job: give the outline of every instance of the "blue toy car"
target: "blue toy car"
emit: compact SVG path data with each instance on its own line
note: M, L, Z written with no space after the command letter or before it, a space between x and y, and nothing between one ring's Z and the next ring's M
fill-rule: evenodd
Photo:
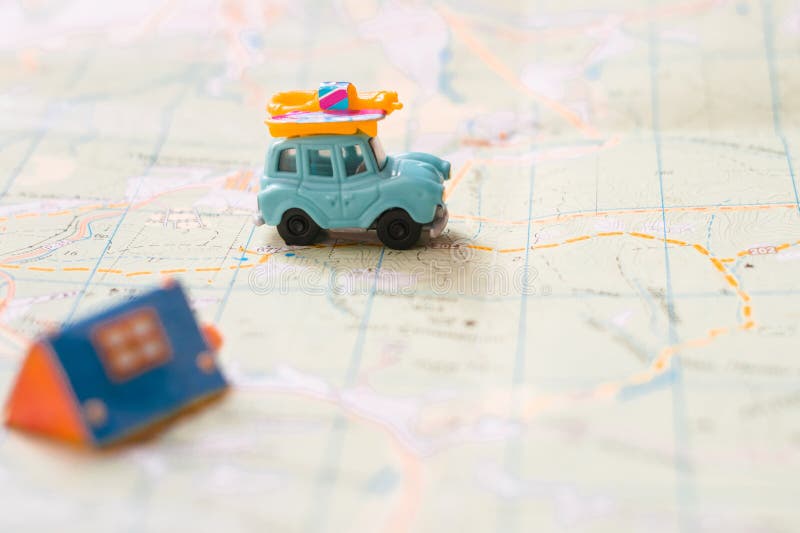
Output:
M415 245L425 230L434 238L441 234L449 218L443 196L445 180L450 178L451 164L430 154L414 152L387 157L378 138L360 133L346 135L313 135L290 137L278 140L269 149L258 196L258 214L254 223L274 225L285 242L290 245L308 245L314 242L322 229L366 231L376 229L378 238L388 247L395 249L407 249Z

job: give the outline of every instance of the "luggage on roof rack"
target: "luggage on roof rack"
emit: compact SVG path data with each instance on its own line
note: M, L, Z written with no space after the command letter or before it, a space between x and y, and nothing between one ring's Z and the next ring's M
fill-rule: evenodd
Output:
M377 135L377 121L404 106L398 100L397 93L393 91L378 91L359 95L354 85L347 82L322 82L317 91L291 91L275 93L266 109L271 116L265 121L273 137L288 137L319 134L353 134L361 131L371 136Z

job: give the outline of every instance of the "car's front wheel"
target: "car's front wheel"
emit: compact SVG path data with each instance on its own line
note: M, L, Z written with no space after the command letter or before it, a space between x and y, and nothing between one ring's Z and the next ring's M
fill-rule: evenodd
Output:
M317 237L321 228L307 213L300 209L293 208L286 211L283 215L280 223L277 228L280 235L288 245L309 245L313 243Z
M377 223L377 234L382 243L390 248L402 250L408 249L415 245L420 237L422 229L422 225L414 221L406 211L402 209L393 209L382 214Z

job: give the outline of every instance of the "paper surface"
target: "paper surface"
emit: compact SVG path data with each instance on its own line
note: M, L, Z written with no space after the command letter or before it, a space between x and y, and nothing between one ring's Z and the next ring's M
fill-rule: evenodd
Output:
M235 390L221 402L174 425L154 440L102 456L76 451L2 429L0 436L0 529L100 531L500 531L788 531L800 529L796 487L800 463L800 398L798 134L800 123L800 7L789 2L562 2L539 5L499 0L488 5L477 2L138 2L110 7L105 3L3 3L0 10L0 393L7 395L29 338L157 284L167 275L181 278L201 319L216 323L226 337L221 360ZM251 226L268 138L264 107L273 91L314 88L330 79L351 81L362 91L396 90L406 107L378 125L386 152L425 151L452 161L448 230L428 245L404 252L383 249L373 237L362 243L334 237L307 248L286 248L274 228Z

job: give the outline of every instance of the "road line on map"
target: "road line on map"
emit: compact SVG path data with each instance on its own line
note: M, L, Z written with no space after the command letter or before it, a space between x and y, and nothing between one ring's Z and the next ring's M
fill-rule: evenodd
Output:
M443 195L443 199L447 200L452 193L462 180L468 171L472 168L473 164L473 160L469 160L463 164L454 178L450 180L445 188Z
M229 300L235 284L238 278L239 272L239 268L231 274L228 286L220 302L214 319L215 323L220 323L223 314ZM248 249L255 234L256 226L251 225L248 236L243 245L239 249ZM235 237L238 241L240 235L244 230L244 224ZM229 249L225 257L233 249Z
M10 304L16 293L16 283L13 277L6 273L0 270L0 279L5 280L6 284L5 296L0 301L0 316ZM4 333L6 337L11 339L16 344L22 347L26 346L30 341L24 336L20 334L13 329L0 322L0 332Z
M720 258L712 256L708 250L701 245L674 239L663 239L657 236L636 232L599 232L594 234L588 234L570 238L557 242L533 245L530 249L549 249L597 238L603 238L627 235L643 239L661 241L681 247L690 247L708 258L717 271L724 272L725 264L735 262L735 257ZM89 267L47 267L12 264L0 264L0 269L27 270L42 272L83 272L88 271ZM527 249L523 247L505 248L497 248L483 245L467 244L466 248L482 251L507 254L523 252ZM205 267L162 269L157 272L163 274L194 272L212 272L221 271L227 267ZM129 277L155 274L157 271L140 271L126 272L120 269L98 268L99 273L123 275ZM260 253L254 250L242 250L242 252L259 256L258 264L263 264L275 253ZM773 247L777 254L793 246L800 245L800 240L792 243L785 243ZM231 270L254 268L255 264L233 264L226 268ZM737 258L754 254L748 249L737 252ZM323 249L325 245L321 244L306 248L296 248L300 251L306 249ZM337 248L346 247L360 243L338 243ZM730 285L736 288L735 280Z
M67 242L71 244L83 240L89 230L89 225L94 222L102 219L114 216L116 213L102 213L89 216L87 218L77 221L77 227L66 237L59 239L60 242ZM35 249L28 252L22 253L16 255L4 257L3 261L20 261L26 259L30 259L49 254L53 252L53 248L49 248L45 245L41 245Z
M550 217L535 219L531 222L539 225L581 218L594 218L606 216L618 216L636 214L661 214L661 207L654 207L646 209L635 210L625 209L608 210L595 212L594 210L583 212L554 215ZM669 213L678 212L699 212L732 211L745 211L775 209L795 209L795 204L763 204L732 206L723 206L675 207L664 207L665 211ZM526 220L519 220L499 219L487 217L479 217L471 215L462 215L455 213L450 215L450 219L465 220L500 225L526 225Z
M753 310L749 303L751 299L749 295L737 287L738 283L732 275L728 272L726 279L732 287L736 288L736 294L743 303L742 314L746 320L736 328L718 328L710 329L705 336L691 339L679 345L665 347L659 354L651 367L620 382L601 384L594 388L591 397L606 399L620 392L626 384L641 384L651 380L666 370L669 360L683 349L704 346L714 339L737 330L749 330L756 326L752 318ZM592 235L585 235L560 242L541 245L534 245L530 249L537 249L553 247L568 243L572 244L585 241L595 237L602 237L625 236L624 232L602 232ZM707 258L715 270L719 271L719 266L724 266L719 259L710 255L706 249L701 246L690 245L684 242L650 236L654 240L661 240L682 247L690 247ZM40 271L42 267L22 267L18 265L0 265L1 267L34 269ZM61 271L88 270L88 267L63 267ZM188 269L164 269L162 273L184 272ZM532 402L529 411L537 413L541 406ZM476 249L492 252L498 249L486 246L481 246ZM122 270L98 269L112 273L122 273ZM498 250L522 252L526 248ZM241 265L241 268L251 267L254 265ZM43 271L50 272L57 270L53 268ZM750 254L748 250L743 250L744 255ZM781 250L787 249L781 245ZM320 249L325 246L315 246ZM145 271L139 271L143 276ZM798 240L794 245L800 244Z
M12 169L8 176L0 187L0 199L5 198L17 179L26 167L51 129L52 121L65 111L70 106L65 106L66 100L61 101L54 98L48 101L44 112L41 117L40 123L31 136L27 147L24 151L23 156ZM54 94L67 95L72 89L85 75L89 62L95 54L91 47L78 61L67 77L66 83Z
M687 207L666 207L666 212L697 212L765 210L776 209L796 209L794 202L789 204L759 204L735 206L720 206L716 205ZM532 223L537 224L547 223L551 221L560 221L577 218L632 214L638 214L660 212L661 208L649 208L647 209L635 209L596 211L592 210L584 213L578 213L558 215L544 219L534 219ZM508 220L452 213L449 218L462 220L466 220L503 225L524 225L528 222L524 220ZM87 209L82 207L58 211L46 214L50 216L71 215ZM113 203L91 206L96 209L118 209L127 207L127 203ZM15 219L23 219L28 217L30 212L0 217L0 222ZM180 192L184 189L175 189L167 192ZM347 246L351 243L341 243L337 246ZM210 184L203 184L203 186L210 186Z
M6 294L4 298L0 302L0 315L7 308L13 298L15 294L15 282L14 278L4 272L0 271L0 279L5 280L6 284Z
M405 501L417 499L421 492L421 463L418 450L414 448L410 442L399 434L395 426L358 408L343 401L340 396L328 396L311 394L302 390L290 389L276 389L257 384L235 383L236 390L246 393L265 394L277 397L293 396L324 405L342 412L341 416L351 421L359 422L384 434L392 445L396 447L403 463L404 476L407 476L408 487L402 490L404 495L401 504L397 506L400 511L390 513L385 521L390 527L389 531L398 533L408 531L402 525L411 522L411 513ZM401 458L407 456L408 464ZM411 469L409 473L405 468Z
M595 238L603 238L619 236L628 236L663 242L681 247L689 247L707 258L716 271L722 273L727 284L734 290L740 301L742 315L746 320L738 326L736 330L749 330L756 326L752 318L753 310L750 304L751 296L740 289L739 282L727 269L723 261L732 262L733 258L720 259L711 255L709 251L703 246L669 238L665 239L653 235L636 232L601 232L569 238L559 242L533 245L529 248L535 250L552 248L585 241ZM725 333L729 333L734 330L730 328L716 328L709 331L706 336L697 338L672 346L666 347L660 352L651 368L645 371L650 380L666 370L668 361L683 348L701 346ZM476 245L466 245L470 248L487 252L516 253L523 252L526 248L513 248L499 249L488 246ZM40 272L55 272L56 268L46 267L11 265L0 265L2 268L25 269ZM784 243L774 247L777 254L791 246L800 244L800 240L793 243ZM646 381L644 373L632 377L627 383L641 383ZM596 392L598 396L607 396L612 387L606 384ZM194 269L195 272L219 271L222 267L199 267ZM161 274L188 272L185 268L160 270ZM153 271L138 271L125 274L128 277L153 274ZM123 270L113 269L98 269L98 272L114 274L124 274ZM88 270L88 267L62 267L62 271ZM255 265L230 265L231 269L251 268ZM749 249L737 253L738 258L751 254ZM273 254L262 254L261 261ZM324 248L326 245L317 245L312 248ZM618 384L618 391L626 383ZM245 252L258 253L251 250Z
M570 239L565 240L564 243L572 243L590 239L592 237L588 235L584 235L584 236L575 237Z
M167 103L162 110L160 127L142 177L149 176L153 168L159 159L173 125L176 110L188 93L188 89L184 88ZM119 214L119 218L106 240L102 250L68 312L63 323L70 324L80 304L87 292L106 254L133 206L130 204ZM140 180L131 197L134 201L141 190L143 179Z
M589 137L596 138L602 137L595 128L582 120L578 115L559 102L535 91L519 80L514 72L494 55L492 51L475 38L464 21L447 8L441 6L438 10L447 23L453 33L457 37L482 61L496 74L514 88L555 112L577 129Z
M772 0L761 0L763 39L768 78L770 87L772 119L774 133L781 143L783 150L798 214L800 214L800 195L795 174L792 153L783 126L781 115L781 109L782 105L778 74L775 67L774 30Z

